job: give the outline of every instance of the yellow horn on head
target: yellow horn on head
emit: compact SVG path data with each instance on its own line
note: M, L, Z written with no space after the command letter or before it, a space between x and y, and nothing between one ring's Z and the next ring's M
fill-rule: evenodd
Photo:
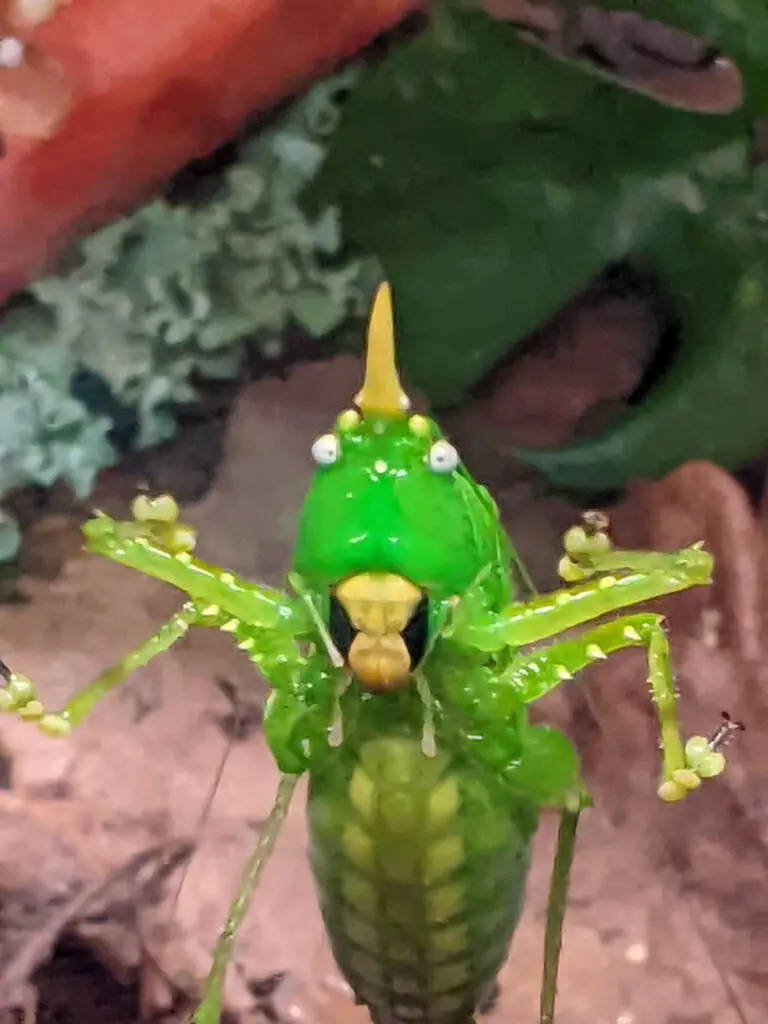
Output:
M404 416L410 408L410 402L401 385L395 361L394 327L392 309L391 289L386 281L379 286L373 301L367 331L365 376L362 388L354 401L364 414L386 417Z

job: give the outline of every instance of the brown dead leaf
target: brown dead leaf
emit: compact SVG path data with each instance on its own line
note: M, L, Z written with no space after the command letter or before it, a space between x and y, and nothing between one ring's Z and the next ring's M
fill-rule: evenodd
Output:
M483 7L495 18L513 23L522 39L542 48L555 57L584 63L627 88L653 97L669 106L712 114L729 113L741 105L743 96L740 71L727 55L713 54L707 43L685 32L645 18L634 11L607 11L595 6L549 3L538 0L484 0Z

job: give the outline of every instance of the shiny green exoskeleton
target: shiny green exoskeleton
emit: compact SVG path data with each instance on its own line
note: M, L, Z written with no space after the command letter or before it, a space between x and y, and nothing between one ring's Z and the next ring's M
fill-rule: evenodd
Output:
M98 515L83 527L88 549L178 587L188 598L170 622L56 713L46 712L28 680L5 669L0 708L17 713L55 736L67 733L105 693L196 625L230 633L272 687L263 718L266 739L283 775L271 815L260 837L217 948L196 1024L216 1024L220 1015L220 988L234 934L277 836L298 776L309 772L310 857L326 927L339 967L376 1024L469 1024L490 990L506 954L521 909L531 841L543 807L560 809L561 823L547 920L540 1020L552 1022L567 881L579 812L586 802L575 753L562 734L528 724L525 706L616 650L634 646L646 651L649 682L660 725L662 760L659 796L672 803L723 770L722 728L713 739L680 740L666 638L660 617L649 612L609 617L633 604L711 581L712 558L698 546L668 554L614 550L599 516L567 532L559 571L568 587L523 602L513 586L515 558L488 492L473 480L433 420L412 414L396 373L390 291L384 284L377 294L370 321L364 386L351 408L311 448L317 468L301 511L289 593L258 586L193 558L194 533L178 523L178 509L170 496L136 498L130 523Z

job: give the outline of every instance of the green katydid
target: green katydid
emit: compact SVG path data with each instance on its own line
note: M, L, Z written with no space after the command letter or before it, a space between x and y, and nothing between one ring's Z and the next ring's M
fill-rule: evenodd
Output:
M552 1024L568 876L579 814L587 802L574 749L555 729L528 724L525 706L617 650L636 646L646 652L652 700L659 720L662 757L658 796L673 803L725 768L721 744L729 730L683 742L678 729L667 641L660 616L646 612L604 618L648 599L710 583L713 562L700 545L666 554L615 549L599 516L567 531L559 573L567 586L553 593L519 601L513 584L515 557L488 491L470 477L457 452L430 418L412 413L396 372L390 290L384 283L375 297L369 324L364 384L354 403L310 449L317 468L301 511L288 591L261 587L194 558L195 532L179 523L176 503L169 495L136 498L130 523L98 514L83 526L87 549L178 588L187 598L174 618L55 713L46 712L29 680L6 669L0 709L15 713L53 735L67 734L109 690L197 625L229 632L272 688L264 713L264 735L282 775L275 801L217 944L195 1024L218 1024L222 983L234 935L274 844L299 775L309 773L310 858L326 927L338 967L376 1024L470 1024L494 984L520 915L532 839L543 807L560 809L561 822L547 917L540 1022Z

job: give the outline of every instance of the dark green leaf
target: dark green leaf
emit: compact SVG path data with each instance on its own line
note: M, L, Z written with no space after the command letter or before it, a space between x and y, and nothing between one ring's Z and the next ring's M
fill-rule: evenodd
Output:
M757 193L745 196L738 205L721 201L711 217L690 216L656 237L645 253L674 303L682 328L681 348L673 365L641 403L599 436L549 452L519 451L518 458L543 473L552 484L569 489L598 492L622 486L629 477L659 478L689 459L706 459L731 469L764 452L768 431L768 231Z
M744 177L747 143L741 115L719 118L670 110L647 98L617 88L520 42L511 28L476 11L453 14L449 46L430 33L397 50L380 67L368 70L347 104L327 162L307 199L312 203L339 203L345 239L380 258L393 287L404 371L438 405L453 404L527 334L544 321L609 262L646 246L669 219L701 208L701 187Z

